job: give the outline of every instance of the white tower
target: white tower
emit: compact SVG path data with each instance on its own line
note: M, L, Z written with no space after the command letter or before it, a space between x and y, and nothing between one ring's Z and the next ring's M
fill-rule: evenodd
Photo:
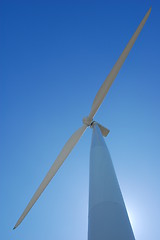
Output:
M88 227L88 240L135 240L126 209L124 202L117 179L112 162L110 155L98 125L94 123L93 130L91 147L90 158L90 168L89 191L89 204Z

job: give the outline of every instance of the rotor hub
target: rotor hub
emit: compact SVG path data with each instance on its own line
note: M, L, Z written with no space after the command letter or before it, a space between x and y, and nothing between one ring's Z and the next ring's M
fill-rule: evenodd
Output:
M83 125L84 124L91 127L94 121L92 121L94 120L89 118L89 117L84 117L82 121L83 121Z

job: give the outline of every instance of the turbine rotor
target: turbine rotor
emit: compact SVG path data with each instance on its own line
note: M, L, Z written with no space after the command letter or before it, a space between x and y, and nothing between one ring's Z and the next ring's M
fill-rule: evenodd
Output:
M91 110L88 117L84 117L82 121L83 121L83 126L82 126L71 136L62 149L60 153L57 157L53 164L40 185L30 201L14 227L14 229L21 223L32 207L38 199L56 173L63 163L67 157L79 140L83 134L85 132L86 128L90 126L92 128L94 124L98 125L101 131L103 136L107 136L109 132L109 130L100 124L92 120L101 105L112 84L118 73L128 55L136 40L143 27L149 16L151 11L151 7L141 22L136 31L130 40L116 63L108 76L103 83L96 95L92 105Z
M82 120L83 124L89 127L90 126L92 125L93 121L94 120L89 117L84 117Z

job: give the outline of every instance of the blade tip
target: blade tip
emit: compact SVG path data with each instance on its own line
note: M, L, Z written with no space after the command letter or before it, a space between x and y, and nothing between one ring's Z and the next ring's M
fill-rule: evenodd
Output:
M18 226L19 224L17 222L13 228L14 231Z
M151 9L152 11L152 6L151 6L148 11L150 15Z

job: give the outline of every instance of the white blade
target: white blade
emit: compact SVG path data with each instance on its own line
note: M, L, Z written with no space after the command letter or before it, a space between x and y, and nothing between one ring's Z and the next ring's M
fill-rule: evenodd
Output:
M14 229L20 224L32 207L39 197L51 180L65 160L73 148L79 140L82 135L88 126L84 125L76 131L70 138L64 146L57 158L51 167L49 171L45 177L41 184L35 193L27 206L19 219L16 224L14 228Z
M102 85L94 99L92 107L90 113L88 117L89 119L93 119L94 116L100 106L106 95L109 89L117 75L120 69L128 55L137 38L143 27L150 14L151 10L151 7L141 22L136 31L130 40L128 44L124 50L116 63L108 76Z
M101 125L102 124L97 123L97 124L99 127L103 136L106 137L108 134L110 130Z

